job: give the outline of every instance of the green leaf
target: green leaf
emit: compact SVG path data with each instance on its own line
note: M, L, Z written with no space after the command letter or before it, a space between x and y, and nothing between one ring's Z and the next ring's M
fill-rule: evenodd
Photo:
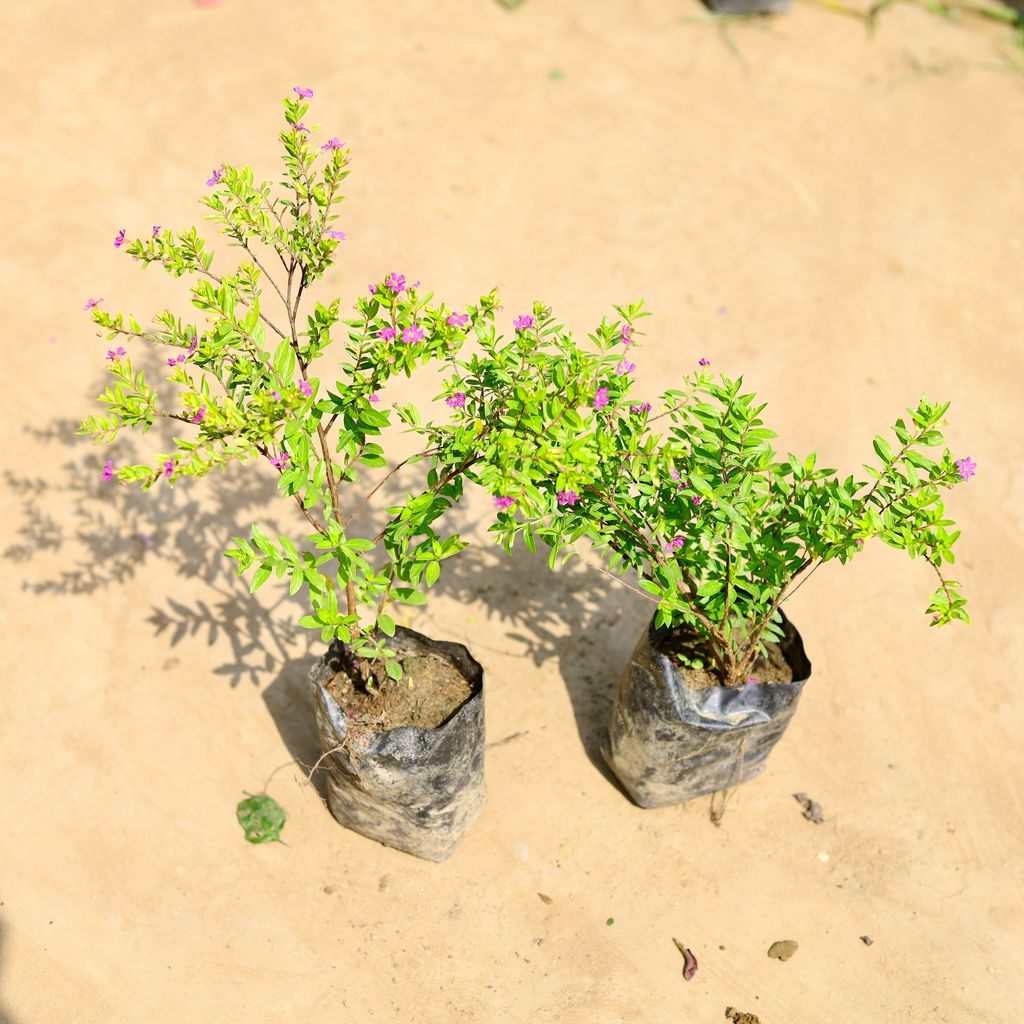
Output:
M404 675L402 666L398 660L390 657L385 664L385 670L388 676L395 681L399 681Z
M439 577L440 573L440 565L436 560L428 563L425 574L426 585L429 587L434 585Z
M271 574L271 568L265 565L261 565L261 567L256 571L250 584L250 592L253 593L263 585Z
M263 793L240 801L236 807L236 816L245 833L245 838L249 843L258 844L280 840L280 834L285 824L286 816L282 807L272 798Z
M377 625L387 636L392 637L395 635L396 625L393 619L385 613L381 613L377 618Z

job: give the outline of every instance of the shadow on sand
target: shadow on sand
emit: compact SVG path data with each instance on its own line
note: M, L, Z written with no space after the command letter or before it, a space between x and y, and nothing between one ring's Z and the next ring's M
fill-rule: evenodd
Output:
M233 465L200 481L188 479L174 489L158 485L148 492L102 481L102 464L110 453L118 464L146 458L131 450L132 439L119 440L113 452L77 438L70 459L47 477L19 477L7 470L5 484L23 499L22 523L2 557L25 568L22 587L39 594L86 595L145 574L159 560L170 563L192 593L200 579L211 596L186 602L170 596L146 620L172 647L202 635L210 646L222 637L230 643L231 657L214 670L235 688L244 679L265 689L263 698L293 758L310 768L320 755L305 676L323 648L318 636L295 623L306 612L301 593L294 598L272 583L253 597L222 553L232 534L247 534L247 525L256 520L269 532L296 533L298 510L278 495L272 475L251 466ZM599 753L614 688L653 609L651 604L595 569L574 560L553 573L547 568L546 553L517 548L509 557L491 544L486 522L470 521L463 506L450 513L449 525L475 543L447 563L434 592L465 605L472 616L488 623L457 639L473 649L525 655L538 665L555 659L570 696L581 741L591 761L606 778L613 779ZM26 428L35 440L65 447L74 437L79 421L60 418L44 429ZM50 579L26 568L31 560L57 555L67 564ZM382 494L381 506L403 490L400 476ZM147 440L146 451L159 450L160 438Z

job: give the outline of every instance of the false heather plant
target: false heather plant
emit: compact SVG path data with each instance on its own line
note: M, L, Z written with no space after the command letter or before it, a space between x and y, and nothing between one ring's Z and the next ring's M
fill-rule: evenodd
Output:
M619 318L603 320L584 349L542 306L516 320L510 340L482 332L483 353L454 361L447 389L453 422L427 428L438 472L459 470L491 492L497 512L493 530L507 551L520 536L531 551L539 540L550 549L550 566L573 555L584 540L607 558L606 572L635 585L657 603L656 626L690 628L703 652L687 663L711 670L726 686L745 682L765 642L781 637L780 607L822 563L852 560L873 538L926 560L939 580L927 609L935 626L968 617L958 581L945 578L941 566L954 561L953 546L959 534L943 509L942 491L970 478L976 467L970 458L954 460L941 431L948 405L923 398L892 426L892 438L874 438L875 463L864 467L866 480L817 466L815 456L779 458L761 416L765 406L736 379L714 374L705 358L655 405L632 397L636 322L647 314L637 305L614 308Z
M354 494L365 470L387 467L381 435L393 421L377 395L390 379L457 351L471 331L484 331L496 308L493 294L458 314L435 302L398 273L391 273L356 302L350 318L344 319L338 299L302 310L311 286L325 274L346 234L334 227L341 186L349 171L350 151L335 137L318 146L312 139L319 126L304 124L312 91L296 86L297 99L284 100L286 128L281 132L285 173L281 190L256 178L249 166L222 165L207 179L206 215L242 254L237 267L224 273L214 271L215 255L194 227L182 233L158 226L131 240L121 228L113 245L146 267L156 264L175 277L189 276L193 319L166 310L155 315L154 326L98 308L102 300L91 298L85 307L113 347L105 355L113 381L99 398L105 412L84 419L80 431L98 443L111 443L125 427L148 431L159 418L178 426L172 449L155 454L147 465L104 465L103 480L150 487L205 475L232 462L258 461L276 474L279 493L295 502L311 532L295 540L281 534L275 541L254 523L249 540L236 536L225 553L236 562L239 576L252 569L251 592L271 577L287 578L292 596L305 589L310 610L298 624L345 642L367 676L382 664L388 677L401 678L402 667L385 646L396 625L387 610L393 603L423 604L423 591L438 580L441 562L465 546L457 535L440 536L434 523L462 494L459 474L432 477L421 491L386 509L387 524L373 539L350 535L350 527L385 482ZM155 387L133 361L133 346L157 347L166 365L164 388ZM325 376L319 366L336 333L344 334L342 361ZM417 425L420 416L414 406L394 407L400 421ZM388 471L385 481L401 466L422 458L422 452Z

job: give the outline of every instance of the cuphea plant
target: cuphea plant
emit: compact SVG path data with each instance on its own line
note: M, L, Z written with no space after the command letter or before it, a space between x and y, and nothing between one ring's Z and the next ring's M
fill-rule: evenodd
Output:
M877 464L864 467L869 479L840 478L833 469L816 467L815 456L778 458L760 415L766 407L736 379L713 377L706 359L675 388L663 392L657 407L631 399L635 322L646 313L639 304L615 308L620 319L604 319L583 349L543 306L516 320L510 341L487 335L483 354L455 360L448 391L457 397L453 424L428 428L438 472L456 466L492 493L498 516L492 528L507 550L518 536L534 551L538 540L550 548L550 565L573 556L582 541L607 557L607 570L657 601L656 626L687 626L700 642L689 664L711 670L726 686L746 682L764 643L781 636L779 607L824 561L849 561L873 537L928 561L939 581L928 607L934 625L968 619L958 582L942 575L959 533L945 514L940 492L970 478L976 467L970 458L955 460L947 448L934 457L926 453L944 445L941 428L949 404L922 400L893 426L894 442L875 437Z
M159 418L182 425L171 450L156 454L149 465L104 466L103 479L150 487L206 474L229 463L259 460L276 470L279 493L294 500L312 531L297 542L283 535L274 540L253 524L250 540L235 536L225 554L236 561L239 575L253 569L252 592L271 576L288 577L291 595L307 589L309 610L299 624L346 643L368 679L379 667L396 680L403 670L385 646L396 625L386 610L394 603L423 604L423 590L437 581L441 562L465 546L457 535L441 536L434 524L462 493L459 474L431 476L420 491L387 508L387 523L373 539L349 535L351 524L397 469L422 458L423 452L403 461L357 499L354 491L365 470L386 468L382 434L392 423L392 410L382 405L378 393L389 379L456 352L471 332L485 332L497 303L492 293L464 312L452 312L394 272L356 301L352 318L342 319L340 300L314 303L303 324L303 299L332 262L345 233L333 227L351 154L336 137L316 147L311 140L317 127L303 124L312 90L296 87L297 99L285 99L283 189L255 178L251 167L223 165L208 178L207 216L243 255L234 272L214 273L214 253L194 228L180 233L156 226L145 236L128 241L122 228L113 243L146 267L156 263L176 277L188 276L195 320L162 311L147 328L134 317L102 311L96 298L85 305L113 347L106 354L113 382L99 398L106 411L84 420L80 431L100 443L112 442L125 427L148 431ZM134 363L126 344L161 348L172 393L166 399ZM326 379L318 369L337 332L345 334L341 363ZM419 424L420 413L411 405L394 408L401 422ZM275 302L263 301L268 286Z

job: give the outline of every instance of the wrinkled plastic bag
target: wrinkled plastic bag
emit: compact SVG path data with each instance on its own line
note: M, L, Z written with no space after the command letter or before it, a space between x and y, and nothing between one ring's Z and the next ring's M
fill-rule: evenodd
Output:
M699 796L731 788L755 777L764 769L766 759L795 712L801 692L812 671L799 634L783 614L782 652L793 673L793 682L692 689L685 685L681 668L653 647L660 634L652 622L636 647L613 700L607 739L601 751L605 760L635 802L644 808L682 803Z
M346 656L343 645L336 640L310 673L322 751L335 751L324 758L329 809L339 823L367 837L432 862L446 859L479 815L485 802L483 670L462 644L436 641L400 626L388 645L400 655L438 655L455 664L471 685L475 694L435 730L406 726L378 732L350 731L346 713L324 686L343 666Z

